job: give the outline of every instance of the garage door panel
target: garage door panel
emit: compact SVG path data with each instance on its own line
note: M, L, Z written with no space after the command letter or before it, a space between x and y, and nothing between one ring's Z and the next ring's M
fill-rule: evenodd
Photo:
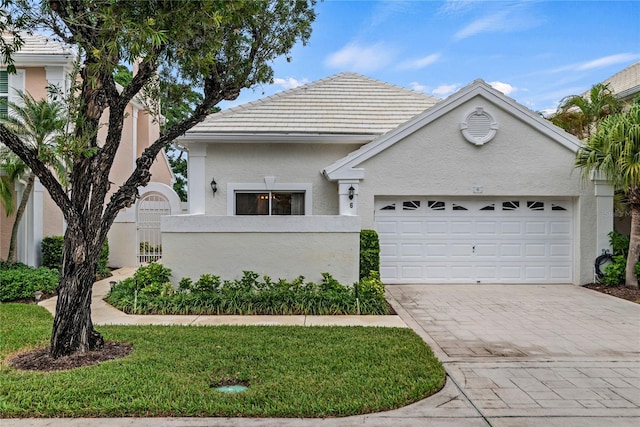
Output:
M450 223L450 235L454 236L454 238L467 237L471 237L474 233L474 223L470 221L460 221L452 220Z
M545 257L546 255L546 245L544 244L526 244L525 247L525 256L528 257Z
M500 249L500 257L521 257L522 251L522 245L519 243L499 243Z
M478 236L494 238L498 235L498 226L496 221L479 221L481 220L475 222L476 226L475 229L477 237Z
M455 264L450 267L451 275L451 279L462 282L472 280L475 275L474 272L474 267L470 266L456 266Z
M482 281L484 280L493 279L499 276L498 266L493 265L483 266L481 265L476 268L476 275L477 279Z
M422 244L401 244L401 256L404 257L418 258L422 258L423 254L423 248Z
M499 274L502 281L512 281L516 282L522 280L522 270L520 266L508 266L502 265L499 269Z
M422 267L418 265L403 265L401 268L401 272L403 280L404 279L420 279L424 276L423 274Z
M422 225L424 224L420 221L405 221L401 223L401 236L412 236L410 235L419 236L423 236L423 230Z
M377 221L376 224L377 232L379 236L383 236L387 235L392 236L397 236L397 231L398 221L393 221L385 220L383 221Z
M501 234L507 236L518 236L522 234L522 225L520 222L510 221L504 221L500 223Z
M547 232L547 223L545 222L535 222L527 221L525 227L525 232L527 236L531 236L534 235L536 236L541 235L545 235Z
M516 197L494 198L487 197L450 199L442 197L411 197L407 198L385 199L386 203L376 201L376 226L380 236L381 252L381 275L384 282L391 283L476 283L565 283L573 281L573 243L572 202L568 200L556 200L541 198L520 198ZM401 206L410 200L415 209L389 210L379 211L382 207L390 205Z
M380 246L380 254L381 258L396 258L398 255L398 245L393 243L381 243Z
M550 277L555 280L559 282L571 282L571 269L566 266L552 266L549 268L550 272Z
M559 258L563 258L568 259L571 255L571 249L570 245L566 244L557 244L553 243L549 245L550 255L553 259Z
M425 268L425 277L422 279L426 279L429 282L448 281L448 272L449 270L447 266L445 265L428 264Z
M525 280L541 281L545 279L547 275L547 270L545 266L525 266Z
M472 255L472 246L468 244L451 244L450 247L450 256L453 257L462 257L467 258Z
M448 244L444 243L439 244L435 243L425 243L425 258L442 257L448 257L447 248Z
M495 258L498 252L498 247L497 243L485 243L481 244L475 244L475 254L476 258L488 257Z
M570 222L566 221L561 222L552 221L550 224L550 234L554 235L565 236L570 236L572 228Z
M426 224L426 236L448 236L448 222L440 220L435 221L428 221Z

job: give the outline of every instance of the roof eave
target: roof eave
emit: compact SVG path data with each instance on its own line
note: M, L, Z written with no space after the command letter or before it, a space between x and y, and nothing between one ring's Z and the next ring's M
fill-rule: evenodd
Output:
M70 53L64 54L18 54L20 53L14 55L13 60L16 66L32 66L67 65L71 65L75 59L74 55Z
M303 142L314 142L339 144L368 143L378 137L380 134L338 134L316 133L245 133L224 133L201 132L197 133L188 133L176 139L181 144L192 142L206 142L217 143L222 142L245 143L280 143Z

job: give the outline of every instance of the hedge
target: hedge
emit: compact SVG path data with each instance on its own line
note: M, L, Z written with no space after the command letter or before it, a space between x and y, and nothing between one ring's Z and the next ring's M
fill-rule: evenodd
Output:
M380 252L379 239L375 230L365 230L367 229L361 231L360 236L360 265L359 274L360 280L371 276L371 272L375 272L379 277L380 259Z

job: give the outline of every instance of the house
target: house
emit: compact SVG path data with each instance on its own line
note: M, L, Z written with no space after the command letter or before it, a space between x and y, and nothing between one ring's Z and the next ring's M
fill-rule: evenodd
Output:
M159 244L159 215L165 213L180 214L182 210L179 199L171 187L173 176L163 152L152 165L152 182L140 192L141 197L136 205L120 213L109 234L110 252L110 266L125 266L138 265L140 260L147 261L150 256L158 256L158 252L153 250L151 254L141 252L141 248L157 248ZM70 88L70 76L76 56L74 51L64 45L38 34L25 35L23 48L13 56L17 72L9 75L0 65L0 96L18 103L17 91L29 92L36 100L48 96L47 86L54 86L65 92ZM63 215L42 185L37 181L20 226L17 260L32 265L41 265L40 243L43 237L64 234L65 227ZM132 101L127 108L127 117L123 131L122 143L117 153L109 180L117 185L124 182L135 166L135 159L159 134L158 123L147 113L143 104L138 101ZM14 217L6 217L4 207L0 207L0 259L6 259ZM16 196L21 196L25 183L18 182L16 186ZM104 132L98 138L104 138Z
M606 84L617 97L624 103L629 104L637 97L640 95L640 62L633 63L624 69L605 80L602 84Z
M358 280L358 238L360 229L377 229L381 247L381 278L386 283L585 283L593 280L593 260L609 246L607 234L612 228L612 189L605 180L584 180L573 167L578 140L479 79L443 100L351 73L343 73L212 115L186 133L179 142L189 150L189 214L162 217L163 263L173 270L175 279L212 273L230 280L248 269L275 278L293 278L299 275L317 282L326 271L345 284Z

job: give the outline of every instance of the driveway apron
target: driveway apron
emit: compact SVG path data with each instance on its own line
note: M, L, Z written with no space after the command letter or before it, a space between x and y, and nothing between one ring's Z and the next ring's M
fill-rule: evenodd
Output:
M392 304L403 320L427 342L445 365L449 380L459 389L464 401L468 401L489 426L595 425L640 426L640 305L572 285L479 285L389 285L387 289Z

